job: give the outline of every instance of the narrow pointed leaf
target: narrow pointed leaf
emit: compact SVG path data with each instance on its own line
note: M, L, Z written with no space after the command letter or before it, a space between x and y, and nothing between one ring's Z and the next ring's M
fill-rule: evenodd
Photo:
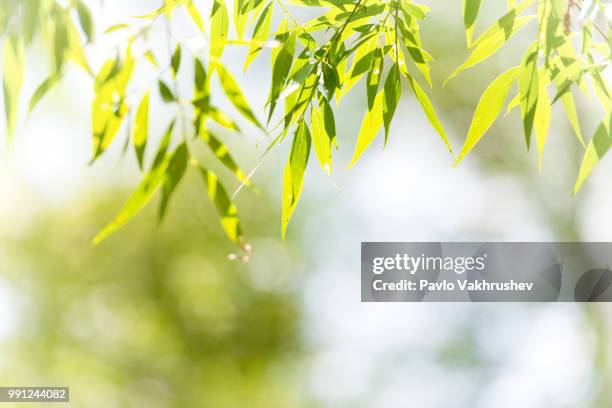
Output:
M356 148L351 162L348 167L351 167L358 161L361 156L374 140L379 131L383 125L384 90L383 90L378 93L375 99L372 107L366 114L362 122L361 128L358 136Z
M139 167L142 171L143 168L144 154L148 137L148 132L149 128L148 124L149 118L149 101L150 97L148 91L144 96L138 108L134 125L133 134L133 142Z
M520 72L520 67L514 67L504 72L493 81L485 91L480 100L476 108L469 131L461 152L455 163L456 166L472 149L480 140L495 121L501 112L505 101L513 84Z
M311 137L306 123L303 120L298 127L294 137L290 154L284 171L282 201L282 238L284 241L287 227L298 203L302 191L304 176L310 154L311 142Z
M215 69L219 77L222 86L226 95L230 101L243 116L258 127L264 129L250 107L240 87L232 75L223 64L216 62L215 65Z

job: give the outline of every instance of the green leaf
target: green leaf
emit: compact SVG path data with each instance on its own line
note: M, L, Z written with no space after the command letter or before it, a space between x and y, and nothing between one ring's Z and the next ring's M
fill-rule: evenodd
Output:
M473 36L476 20L482 4L482 0L463 0L463 12L464 22L466 33L467 45L470 49Z
M194 3L191 0L186 2L185 6L188 12L192 19L199 29L203 32L204 30L204 22L202 17L200 13Z
M163 178L162 191L158 215L158 221L161 222L165 215L172 195L185 174L188 162L189 154L186 144L183 143L177 147L171 157Z
M282 238L284 241L287 227L297 205L302 191L304 175L308 162L311 146L311 137L306 123L302 121L297 129L294 137L290 154L284 171L283 182L282 205Z
M160 95L161 96L163 101L167 103L171 103L176 101L176 97L175 96L169 87L163 80L159 80L158 82L158 86Z
M172 132L174 122L172 122L165 135L161 143L155 158L152 168L145 176L137 188L120 211L113 221L103 228L98 235L94 238L93 243L98 244L125 225L128 222L150 201L164 179L171 159L174 155L169 155L166 153Z
M144 154L148 137L149 121L149 102L150 96L148 92L147 92L142 99L138 108L134 125L133 134L133 142L139 167L142 171L143 168Z
M5 111L7 124L7 132L9 140L12 138L16 126L18 109L19 96L24 78L25 63L24 48L22 41L17 37L12 35L4 40L2 64L2 73Z
M367 77L366 85L368 105L368 109L372 109L373 104L380 84L383 71L384 55L381 49L377 48L372 59L372 63Z
M327 175L330 175L332 171L332 153L331 149L332 143L332 139L328 133L325 125L324 112L324 108L321 106L314 106L313 104L311 112L311 118L312 138L316 154L319 162L322 168Z
M478 41L473 51L465 62L460 66L446 79L445 84L462 71L479 63L487 59L497 52L515 33L527 23L535 18L532 16L527 16L525 17L517 17L510 22L507 26L495 26L490 35L481 41Z
M273 114L282 90L286 82L292 66L296 43L296 35L294 31L288 32L288 22L286 18L281 22L275 39L283 45L279 48L272 50L272 56L271 60L273 69L272 74L272 81L269 98L270 107L269 111L268 122L270 121Z
M605 120L600 125L588 145L583 158L576 183L574 189L574 194L577 194L593 169L597 164L609 150L612 145L612 135L611 131L612 125L612 115L608 114Z
M173 75L176 79L176 77L180 68L181 60L181 53L182 53L180 44L179 43L176 47L171 59L171 66Z
M244 239L242 235L238 212L236 205L232 202L226 190L219 180L215 173L206 169L200 165L198 165L201 174L206 188L208 197L214 205L216 210L219 215L222 226L227 236L234 242L242 246Z
M251 183L248 179L246 174L238 165L230 153L228 146L221 141L209 131L205 129L201 129L199 132L199 137L205 142L216 157L223 165L235 175L238 180L245 183L245 185L251 185Z
M88 42L92 41L94 34L94 25L92 16L90 11L87 5L81 0L76 0L76 7L80 25L87 38Z
M229 28L229 17L225 0L214 0L212 9L210 22L211 26L211 30L210 53L211 57L218 58L221 56L225 47Z
M274 3L270 2L265 8L259 18L255 26L253 34L253 40L258 41L264 41L268 38L270 31L272 16L273 15ZM263 47L259 46L252 45L249 47L249 51L245 61L244 70L245 72L248 67L257 56Z
M505 101L513 84L520 72L520 67L514 67L504 72L493 81L485 91L480 100L476 108L469 131L461 152L455 163L456 166L472 149L480 140L495 121L501 112Z
M432 103L427 95L415 79L410 76L407 76L408 81L418 101L422 107L425 114L428 120L432 126L437 132L451 154L453 156L453 151L443 126L439 119Z
M529 148L536 111L536 106L538 102L538 96L540 87L537 63L538 61L538 43L534 42L527 50L521 62L521 69L518 80L519 88L520 102L524 133L527 146Z
M31 113L40 101L57 82L61 79L61 75L57 74L53 74L43 81L36 89L30 101L29 108L29 112Z
M387 142L391 123L401 96L401 80L399 67L396 63L390 70L387 76L384 87L384 97L383 118L385 130L385 145Z
M262 129L264 128L254 114L248 103L248 102L238 84L234 78L224 65L217 61L215 61L214 66L226 95L230 101L243 116L258 127Z
M108 147L115 137L128 110L125 100L126 89L134 68L134 60L129 46L128 48L125 61L121 62L119 58L107 61L102 68L96 77L95 84L95 92L96 96L92 105L92 121L94 148L94 155L93 160L97 159Z
M385 91L381 90L375 98L372 108L367 112L362 122L361 128L358 136L356 148L351 163L349 164L349 168L353 166L373 141L383 125L383 117L384 97Z
M551 118L551 102L547 92L545 83L542 80L540 84L539 94L537 102L537 106L535 112L534 124L538 154L538 167L541 173L542 169L542 163L544 147L548 136Z

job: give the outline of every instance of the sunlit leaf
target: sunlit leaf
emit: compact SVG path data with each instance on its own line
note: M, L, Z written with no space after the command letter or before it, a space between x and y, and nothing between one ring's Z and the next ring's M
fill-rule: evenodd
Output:
M540 172L542 169L542 163L544 147L548 136L551 118L551 102L546 89L545 83L541 80L534 120L535 133L538 153L538 165Z
M12 137L16 126L20 91L24 80L25 59L23 42L17 37L12 35L3 41L2 73L5 111L7 124L7 133L10 141Z
M283 182L282 205L282 238L284 241L287 227L298 203L302 190L304 175L307 165L310 153L311 145L311 137L306 123L302 120L295 133L290 154L284 171Z
M476 108L468 134L462 149L455 163L456 166L472 149L480 140L495 121L501 112L502 108L510 90L520 71L520 67L514 67L504 72L493 81L485 91L480 100Z
M372 108L367 112L362 122L361 128L358 137L355 151L349 167L353 166L373 141L383 125L384 94L384 90L381 90L375 98Z
M327 175L331 174L332 170L332 152L331 148L332 144L332 139L326 130L323 107L317 106L312 106L311 118L312 140L319 163Z
M234 242L243 246L243 238L236 205L232 202L226 190L219 180L216 174L211 171L206 169L200 165L198 165L201 174L206 188L208 197L214 205L216 210L219 215L222 226L227 236Z
M270 31L272 16L273 15L274 3L270 2L265 8L259 18L255 26L253 34L253 40L264 41L268 38ZM251 46L245 61L244 70L246 71L248 67L256 57L259 53L263 47L259 46Z
M88 41L92 41L94 33L94 25L90 10L83 0L76 0L76 7L79 20L81 27L86 36Z
M214 0L210 19L211 31L210 51L211 57L219 58L222 54L225 47L228 34L229 24L229 17L225 0Z
M216 61L214 65L220 81L227 97L241 114L247 119L260 128L264 128L262 126L250 107L248 102L238 84L232 75L222 63Z
M472 40L476 21L482 4L482 0L463 0L463 12L464 22L466 33L467 44L470 48Z
M139 166L142 171L143 168L144 154L148 138L149 124L149 101L150 97L148 91L142 99L138 108L134 124L133 133L133 142Z
M538 63L538 45L536 41L529 47L522 60L521 65L521 70L518 78L521 112L523 121L523 128L525 136L525 140L528 148L529 148L536 111L536 106L538 102L538 96L540 88L537 61Z
M600 124L588 145L581 164L578 177L574 189L574 194L577 194L586 180L597 164L609 150L612 145L612 135L611 131L612 127L612 115L608 114L605 120Z
M387 76L384 86L384 99L383 116L385 131L385 143L387 142L391 123L401 96L401 80L399 67L396 63L390 70Z
M29 112L32 112L37 105L40 101L48 92L61 78L61 76L57 74L52 74L39 85L36 89L30 101L29 108Z
M188 164L189 154L186 144L183 143L177 147L170 159L163 178L160 203L159 207L158 218L159 221L163 220L167 210L171 197L184 175Z

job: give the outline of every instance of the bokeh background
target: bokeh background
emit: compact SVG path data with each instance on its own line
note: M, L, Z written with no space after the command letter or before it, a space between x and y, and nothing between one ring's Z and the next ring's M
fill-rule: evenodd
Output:
M185 178L164 224L157 225L154 204L101 246L90 246L91 238L116 212L140 178L132 151L123 155L119 138L109 153L89 167L91 81L76 67L19 128L13 145L0 151L0 384L5 385L68 385L74 407L475 407L608 407L612 402L610 323L612 308L602 304L360 304L360 241L612 241L612 159L604 159L577 198L570 195L582 154L563 113L556 108L541 175L538 171L535 151L526 152L517 110L498 122L470 156L457 168L414 99L405 91L386 150L379 139L356 167L346 171L366 102L363 87L355 87L337 114L340 146L332 179L322 174L314 159L310 164L303 196L284 243L280 241L280 196L282 167L289 147L285 144L271 153L253 178L261 192L243 190L237 200L253 255L248 263L227 260L235 248L225 237L196 173ZM460 148L480 94L501 70L516 64L535 33L526 29L495 58L430 91L456 150ZM423 24L425 48L434 56L433 77L437 85L466 57L460 2L428 1L432 17ZM262 114L270 62L264 57L255 62L245 77L241 73L244 50L231 49L224 58ZM93 3L99 33L111 24L154 9L151 1ZM244 134L222 133L246 169L253 167L267 145L265 136L249 130ZM24 94L30 94L48 70L46 51L33 49L30 53ZM602 115L586 97L577 97L584 135L591 135ZM99 63L109 56L120 37L101 39L88 48L88 56ZM153 103L152 128L159 138L172 113L160 103ZM173 34L186 43L196 34L180 12ZM501 14L506 2L486 2L481 29ZM293 9L304 20L317 12Z

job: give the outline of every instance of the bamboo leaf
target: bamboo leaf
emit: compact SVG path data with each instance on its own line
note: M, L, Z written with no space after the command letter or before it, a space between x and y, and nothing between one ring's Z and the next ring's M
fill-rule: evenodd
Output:
M540 173L542 170L542 163L544 147L548 136L551 118L551 102L547 92L545 83L541 80L536 109L535 112L534 124L538 154L538 166Z
M485 91L480 100L476 108L469 131L461 152L455 163L456 166L472 149L480 140L495 121L499 115L513 83L516 79L520 71L520 67L514 67L504 72L493 81Z
M581 164L578 177L574 189L574 194L577 194L590 174L598 163L609 150L612 145L612 135L610 130L612 125L612 115L608 114L605 120L600 124L588 145Z
M463 0L463 12L464 22L466 33L467 45L470 49L473 36L476 20L482 4L482 0Z
M181 56L182 52L180 44L179 43L176 47L174 52L171 58L171 66L174 79L177 75L180 68L181 60Z
M10 142L16 126L18 110L19 96L24 78L25 63L24 48L22 41L16 36L11 35L4 39L2 65L2 73L4 97L4 102L7 125L7 133Z
M316 154L319 162L322 168L327 175L330 175L332 171L332 154L331 152L332 140L326 129L324 116L323 107L319 106L319 107L312 105L311 118L312 138Z
M225 0L214 0L213 6L212 8L210 21L211 27L210 56L216 58L220 58L225 47L229 28L229 19L228 12Z
M87 38L88 42L92 41L94 34L94 25L90 10L83 0L76 0L76 7L77 13L81 27Z
M57 82L61 79L61 75L57 74L52 74L39 85L36 89L30 101L29 108L29 112L31 113L40 101Z
M385 131L385 145L387 143L391 123L401 96L401 80L399 67L396 63L390 70L387 76L384 87L384 99L383 116Z
M248 103L248 102L238 84L232 75L222 63L215 61L214 66L226 95L230 101L243 116L258 127L262 129L264 128L254 114Z
M527 50L521 62L521 70L518 78L521 112L523 121L523 128L526 142L528 149L530 145L531 135L535 118L536 108L538 101L538 96L540 87L537 63L538 57L538 43L534 42Z
M167 84L162 80L158 80L158 87L160 95L163 101L167 103L171 103L176 101L176 98L174 94Z
M349 168L353 166L373 141L383 125L384 90L381 90L376 97L370 110L366 114L362 122L361 128L358 136L356 148L351 163L349 164Z
M223 228L227 236L234 242L243 246L243 240L237 207L231 200L226 190L219 180L215 173L206 169L200 165L198 166L206 188L209 199L213 203L218 214Z
M186 144L183 143L177 147L170 159L164 175L162 187L160 205L158 215L158 221L161 222L165 215L172 195L185 174L189 157L189 153Z
M258 41L264 41L268 38L270 31L272 16L274 7L274 3L270 2L265 8L259 18L255 26L253 34L253 40ZM259 46L251 45L245 61L244 70L246 71L248 67L257 56L263 47Z
M282 239L285 240L286 229L298 203L302 191L304 176L310 154L311 142L311 137L306 123L302 121L297 129L294 137L290 154L284 171L282 201Z
M205 129L201 129L198 136L205 142L216 157L223 165L235 175L238 180L250 186L251 184L246 174L237 164L230 152L228 147L213 134Z
M139 167L142 171L143 168L144 154L148 137L149 123L149 102L150 96L148 92L147 92L142 99L137 111L133 132L133 142Z

